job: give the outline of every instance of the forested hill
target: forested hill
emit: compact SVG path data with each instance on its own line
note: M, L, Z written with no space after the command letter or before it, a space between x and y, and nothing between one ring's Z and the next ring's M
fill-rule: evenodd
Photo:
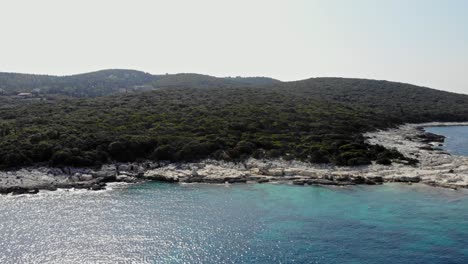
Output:
M261 86L282 83L279 81L271 78L263 77L236 77L220 78L206 75L196 74L182 73L180 74L169 75L159 76L153 83L153 87L171 87L194 88L215 88L230 87L253 86Z
M109 96L90 98L54 98L46 100L24 100L0 96L0 99L12 106L0 110L0 167L6 168L41 163L57 166L91 166L114 161L156 160L185 161L212 158L233 161L238 161L248 157L296 159L316 163L331 163L339 165L364 165L374 161L385 165L393 161L411 163L415 161L406 158L396 151L366 144L362 134L367 131L394 126L407 122L446 121L468 121L468 95L455 94L406 84L368 80L331 78L317 78L295 82L243 87L216 86L217 78L199 88L175 87L165 84L156 90L138 93L121 93ZM186 75L172 76L184 83Z
M104 70L95 72L61 77L57 76L39 75L11 73L0 73L0 89L7 94L13 94L23 92L29 92L36 91L42 94L57 94L80 97L92 97L106 95L117 92L121 89L127 89L142 85L149 84L154 80L154 76L150 74L138 71L130 70Z
M279 86L286 90L292 89L308 97L315 98L319 100L337 103L355 108L366 108L379 115L404 121L409 122L450 121L463 121L468 119L468 95L464 94L459 94L403 83L363 79L341 78L313 78L305 80L293 82L283 83Z
M104 70L95 72L66 76L56 76L10 73L0 73L0 94L14 95L23 92L33 92L40 95L62 95L74 97L95 97L108 95L118 93L123 93L145 91L163 87L231 87L261 85L266 85L280 82L271 78L261 77L251 77L221 78L197 74L174 74L156 75L134 70Z

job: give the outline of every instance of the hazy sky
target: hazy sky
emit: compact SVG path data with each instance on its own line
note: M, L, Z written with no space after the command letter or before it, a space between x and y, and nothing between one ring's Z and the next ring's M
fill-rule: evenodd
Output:
M196 72L219 76L269 76L283 80L294 80L322 76L334 76L382 79L412 83L446 90L468 93L468 1L462 0L288 0L281 1L269 0L170 0L165 1L153 0L0 0L0 71L55 74L71 74L109 68L132 68L154 73Z

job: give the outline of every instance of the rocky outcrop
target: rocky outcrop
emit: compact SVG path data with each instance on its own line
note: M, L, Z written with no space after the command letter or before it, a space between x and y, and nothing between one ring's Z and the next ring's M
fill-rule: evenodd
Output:
M37 188L28 188L16 186L12 186L10 187L0 187L0 194L9 194L9 193L17 195L24 194L35 194L39 192L39 189Z
M145 172L144 177L146 179L168 182L191 183L207 183L216 184L257 182L255 183L278 182L285 182L297 185L329 185L344 186L360 184L371 185L382 184L385 180L379 176L370 176L368 177L360 175L356 176L352 174L325 169L321 170L310 166L302 168L284 169L278 166L297 166L300 164L290 163L285 163L285 161L262 161L251 159L242 164L238 164L207 160L202 163L188 163L181 165L171 164L167 166Z
M300 180L295 180L294 179L293 184L298 185L334 185L339 186L354 185L356 184L350 181L349 182L341 181L335 181L324 179L298 179Z
M165 170L167 171L147 171L143 176L145 179L158 181L171 182L179 182L179 178L187 176L182 172L170 171Z
M138 171L128 172L123 172L120 174L115 165L107 165L98 170L73 168L47 168L43 167L33 168L24 168L17 171L0 172L0 194L33 194L39 192L39 190L48 190L53 191L59 189L77 189L102 190L106 188L107 183L114 182L121 182L134 183L142 181L141 176Z
M144 173L143 178L151 180L155 180L169 182L202 183L246 183L249 175L244 171L219 166L207 162L203 163L199 163L179 165L173 164L158 169L150 170Z
M429 132L425 132L420 130L418 130L422 132L418 134L417 137L421 139L421 142L425 143L438 142L443 143L445 140L445 136L441 135L434 134Z
M412 177L404 176L398 176L400 177L395 177L390 180L392 182L396 182L413 183L417 183L421 182L421 177L417 176Z

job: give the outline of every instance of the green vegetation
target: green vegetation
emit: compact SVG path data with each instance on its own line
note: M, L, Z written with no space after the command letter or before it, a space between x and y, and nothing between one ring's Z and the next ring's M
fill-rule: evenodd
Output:
M252 77L244 78L240 77L232 78L219 78L205 75L195 74L180 74L152 75L148 73L132 70L105 70L95 72L61 77L55 76L25 74L11 73L0 73L0 94L14 95L21 92L33 92L36 94L44 96L53 95L59 95L71 97L95 97L108 95L118 93L125 93L145 91L168 87L192 87L203 88L226 87L253 86L280 83L279 81L270 78L262 77Z
M468 96L449 93L405 84L367 80L330 78L321 78L289 83L260 84L256 86L236 87L224 86L212 87L198 83L203 88L193 88L185 79L195 79L188 75L177 75L171 77L179 80L176 86L139 93L120 94L93 98L67 98L53 97L48 100L24 101L0 97L3 106L0 110L0 167L5 168L40 163L56 166L92 166L112 161L164 160L179 161L189 161L209 158L236 161L249 157L297 159L317 163L333 163L339 165L364 165L374 161L385 166L396 160L414 163L396 151L366 144L362 132L395 126L404 122L448 121L468 121Z
M384 117L390 126L395 123L408 122L418 123L419 122L442 121L468 121L468 95L451 93L408 84L382 81L359 79L335 78L314 78L308 80L286 83L282 85L285 89L293 89L298 93L311 98L315 98L319 100L334 102L359 110L359 108L370 110L370 114L375 118Z
M55 76L9 73L0 73L0 88L4 90L6 94L15 94L21 92L31 92L35 89L42 94L57 94L78 97L93 97L106 95L123 91L150 83L154 80L154 76L147 73L130 70L105 70L96 72L61 77Z
M221 78L198 74L192 74L182 73L184 74L179 74L159 76L152 84L153 87L181 87L204 88L223 88L228 87L251 86L260 86L262 85L277 84L281 82L270 78L262 77L239 77L233 78L229 77L225 78Z

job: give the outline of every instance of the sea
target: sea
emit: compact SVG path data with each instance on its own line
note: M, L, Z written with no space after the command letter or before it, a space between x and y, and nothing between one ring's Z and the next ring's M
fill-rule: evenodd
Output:
M452 190L416 184L387 184L379 186L329 187L296 186L283 184L234 184L230 185L174 184L152 182L133 185L114 184L106 191L61 190L54 192L41 192L37 195L0 196L0 263L337 263L394 263L445 263L468 264L468 190ZM444 148L453 153L468 155L468 127L439 128L428 128L428 131L448 136Z
M443 148L449 152L456 155L461 155L468 156L468 126L443 126L441 127L431 127L425 128L426 131L432 133L446 136L446 139Z

